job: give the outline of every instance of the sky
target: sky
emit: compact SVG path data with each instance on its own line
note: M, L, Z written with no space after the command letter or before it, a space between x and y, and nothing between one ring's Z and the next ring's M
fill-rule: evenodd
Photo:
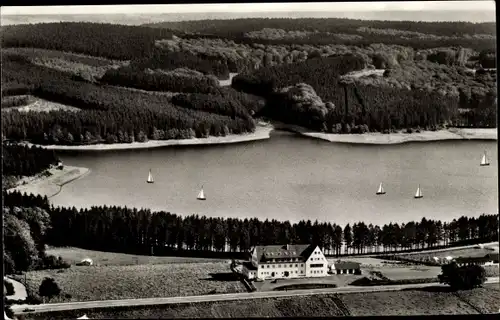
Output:
M308 12L328 11L332 12L341 11L412 11L429 10L433 11L456 10L464 11L471 10L491 10L495 11L495 1L481 0L483 1L438 1L386 2L343 2L291 3L213 4L192 4L170 5L108 5L86 6L1 6L1 15L25 15L78 14L108 14L112 13L123 14L181 13L212 12Z

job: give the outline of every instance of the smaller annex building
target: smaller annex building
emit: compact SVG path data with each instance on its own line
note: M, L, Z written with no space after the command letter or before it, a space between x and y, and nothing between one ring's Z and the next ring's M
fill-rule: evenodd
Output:
M302 245L283 245L257 246L252 249L250 260L244 263L242 269L243 275L249 279L266 279L289 278L312 277L324 277L328 275L328 263L321 249L317 246L308 244Z
M361 267L360 263L355 262L343 261L337 261L330 266L330 272L333 274L361 274Z
M459 257L455 259L454 259L458 266L477 265L485 266L494 265L498 265L499 263L499 253L491 253L493 254L488 254L483 257Z

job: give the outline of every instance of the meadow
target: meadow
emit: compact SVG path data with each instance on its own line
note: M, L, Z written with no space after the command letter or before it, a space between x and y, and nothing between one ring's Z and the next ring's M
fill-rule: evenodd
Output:
M26 273L26 281L29 294L36 295L42 280L46 277L53 277L61 289L61 294L49 301L53 303L62 302L103 300L163 297L201 295L216 293L229 293L246 292L245 287L230 270L229 263L180 263L174 264L102 266L73 266L69 269L34 271ZM24 276L18 276L17 280L24 282Z
M71 264L75 264L81 262L83 259L90 258L95 266L116 266L139 265L153 265L164 264L187 263L193 263L214 262L225 263L229 265L230 261L226 260L211 258L178 257L166 256L156 256L138 255L119 253L89 250L73 247L50 247L45 251L50 255L59 256Z

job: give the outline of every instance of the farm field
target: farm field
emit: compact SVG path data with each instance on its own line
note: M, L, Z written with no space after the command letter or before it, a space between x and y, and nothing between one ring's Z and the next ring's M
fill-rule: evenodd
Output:
M81 262L83 259L88 258L92 259L95 266L116 266L137 265L141 265L145 264L150 265L166 264L185 263L192 263L215 262L225 263L229 266L230 260L217 259L213 258L194 258L190 257L154 256L137 255L89 250L72 247L50 247L45 251L50 255L59 256L69 263L74 264Z
M272 317L290 317L297 316L301 317L365 315L373 316L386 315L466 314L492 313L497 312L500 291L497 284L493 284L466 292L450 293L452 292L413 290L394 292L357 293L335 295L321 295L235 301L207 303L200 303L153 306L111 308L67 311L35 314L26 314L24 319L76 318L85 314L90 318L121 318L125 319L152 318L191 318Z
M26 282L30 293L38 292L38 288L45 277L53 277L62 290L60 295L52 300L53 303L62 302L146 298L179 296L202 295L213 293L229 293L246 292L245 287L230 270L229 263L188 263L145 265L115 266L73 266L69 269L34 271L26 273ZM18 276L18 280L23 281L25 276Z
M362 293L357 293L341 295L341 299L348 308L353 316L400 315L413 315L478 314L474 302L478 303L483 307L482 311L490 313L498 311L498 302L500 298L500 291L497 284L491 284L484 287L475 289L467 293L467 301L461 298L461 293L446 292L446 288L441 288L436 290L428 289L388 292Z

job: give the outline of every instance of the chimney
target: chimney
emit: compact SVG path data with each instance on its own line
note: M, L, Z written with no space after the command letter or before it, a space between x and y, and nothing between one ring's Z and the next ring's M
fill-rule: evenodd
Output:
M289 244L286 244L286 250L290 250L290 248Z

